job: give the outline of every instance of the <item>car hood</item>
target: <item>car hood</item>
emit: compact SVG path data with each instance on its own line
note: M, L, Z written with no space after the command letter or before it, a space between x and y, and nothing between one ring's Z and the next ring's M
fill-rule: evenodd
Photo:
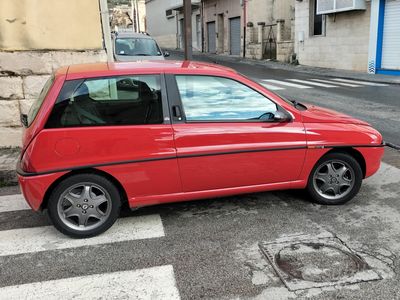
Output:
M164 56L160 55L161 56L135 56L119 55L115 55L115 59L116 61L125 62L141 61L156 60L165 60Z
M303 123L338 123L353 124L370 126L370 124L364 121L355 118L345 114L337 112L333 110L328 109L312 105L307 105L307 110L302 111Z

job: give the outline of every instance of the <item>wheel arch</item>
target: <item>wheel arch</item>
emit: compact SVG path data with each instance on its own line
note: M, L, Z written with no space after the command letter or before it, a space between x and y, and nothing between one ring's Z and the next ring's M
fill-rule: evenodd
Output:
M347 154L353 157L359 164L362 170L363 176L364 179L366 175L366 162L364 156L358 150L351 147L341 147L339 148L334 148L325 153L324 156L328 154L335 153L342 153Z
M47 208L48 202L51 194L58 184L67 178L80 174L96 174L102 176L106 178L115 185L119 192L121 197L121 201L123 206L128 206L128 198L125 190L122 185L115 177L108 173L104 171L94 168L87 168L83 169L71 171L67 173L60 177L51 184L47 190L44 196L43 201L40 208L43 210Z

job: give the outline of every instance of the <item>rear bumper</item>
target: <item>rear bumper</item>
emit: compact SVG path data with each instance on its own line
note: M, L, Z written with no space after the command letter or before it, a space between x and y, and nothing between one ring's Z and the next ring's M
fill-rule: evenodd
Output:
M41 210L46 193L51 185L59 178L66 173L58 173L42 175L30 176L23 176L24 172L19 172L18 167L17 169L19 185L22 191L24 197L27 202L31 208L35 211Z

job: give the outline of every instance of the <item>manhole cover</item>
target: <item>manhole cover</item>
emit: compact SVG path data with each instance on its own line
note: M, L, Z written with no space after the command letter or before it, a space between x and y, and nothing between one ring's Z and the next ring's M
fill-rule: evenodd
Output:
M378 280L382 278L375 271L371 269L365 261L335 237L312 238L302 235L282 240L271 242L264 242L259 245L261 250L267 258L280 278L289 290L295 290L327 286L338 284L344 284L355 283L363 281Z

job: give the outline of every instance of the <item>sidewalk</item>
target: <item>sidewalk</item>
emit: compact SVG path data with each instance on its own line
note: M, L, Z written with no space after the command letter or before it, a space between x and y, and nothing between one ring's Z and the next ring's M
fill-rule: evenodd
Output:
M299 72L314 75L333 77L340 77L340 78L357 80L375 82L379 83L398 84L400 85L400 76L394 76L375 74L370 74L361 72L337 69L314 67L302 65L294 65L275 61L265 60L257 60L246 58L212 54L208 53L196 52L193 55L194 60L205 61L219 64L225 62L230 62L239 63L256 66L262 66L271 69L279 69L288 71ZM168 50L173 58L183 59L184 55L182 50L172 49L168 49Z

